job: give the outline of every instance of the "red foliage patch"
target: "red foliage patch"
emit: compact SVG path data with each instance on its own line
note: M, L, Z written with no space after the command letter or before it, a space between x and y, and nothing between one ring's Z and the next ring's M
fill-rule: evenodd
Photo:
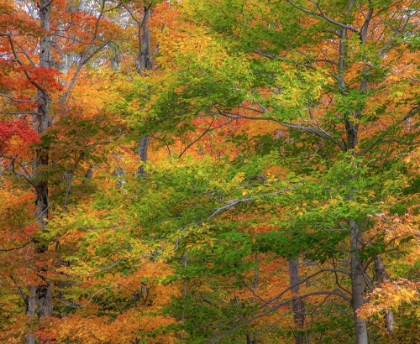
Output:
M7 151L8 145L10 141L13 137L19 138L29 145L33 143L41 143L37 132L33 128L29 126L27 122L23 120L9 120L11 121L0 122L0 153Z

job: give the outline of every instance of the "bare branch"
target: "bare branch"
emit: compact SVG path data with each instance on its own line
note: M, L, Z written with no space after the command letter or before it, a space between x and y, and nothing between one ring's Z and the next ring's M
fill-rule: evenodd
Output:
M15 102L28 103L34 103L38 101L36 100L30 100L20 99L14 98L6 94L4 94L0 93L0 97L8 98L9 99Z
M327 140L333 143L338 146L341 150L345 150L344 144L340 142L333 139L329 133L318 126L311 124L311 128L301 125L287 122L283 122L278 120L273 116L265 117L257 117L238 114L230 114L223 111L216 107L217 113L225 117L233 119L239 119L262 120L273 121L282 126L304 132L310 133ZM269 111L260 104L260 105L264 111L263 114ZM316 127L318 129L313 129Z
M350 25L347 25L337 21L329 17L324 13L320 7L318 2L310 1L315 4L319 12L317 13L302 7L298 5L291 0L287 0L292 6L304 12L315 16L320 17L331 23L340 27L344 29L347 29L359 34L359 30Z
M28 114L35 115L39 115L39 113L34 111L30 111L14 112L6 112L0 111L0 114L7 115L19 115Z
M15 278L11 275L9 276L15 285L18 289L19 290L19 294L20 294L26 306L27 306L27 301L28 303L27 297L20 286L17 282Z
M286 192L292 189L293 188L286 188L282 190L281 191L263 194L254 197L250 197L239 199L232 200L228 201L226 205L222 207L216 209L211 215L207 217L205 221L209 221L210 220L219 214L234 207L239 204L244 203L255 201L259 199L267 198L268 197L278 195L281 193Z
M1 170L0 177L1 178L8 169L12 168L15 161L16 157L13 157L9 163L3 170L2 172Z
M108 45L110 41L105 42L98 47L92 51L91 50L94 44L98 34L99 23L103 15L105 7L105 0L103 0L101 4L101 9L98 16L96 20L94 32L88 47L86 51L86 56L82 60L78 66L65 93L61 96L60 104L64 104L67 100L76 82L78 76L82 68L91 58Z
M212 344L220 343L225 337L243 327L260 318L264 317L269 314L273 312L281 307L290 303L294 300L293 299L289 299L279 303L265 311L253 317L247 319L239 323L224 333L214 340L211 341ZM300 298L306 298L312 296L318 295L322 295L337 296L344 299L351 304L351 299L345 295L339 290L333 290L329 291L324 291L312 292L305 294L299 295Z
M14 43L10 34L0 34L0 36L7 37L8 40L15 60L19 65L24 66L24 63L20 60L18 56L15 48ZM45 92L45 90L36 82L32 79L28 71L24 69L24 73L29 82L37 88L40 92L44 94Z

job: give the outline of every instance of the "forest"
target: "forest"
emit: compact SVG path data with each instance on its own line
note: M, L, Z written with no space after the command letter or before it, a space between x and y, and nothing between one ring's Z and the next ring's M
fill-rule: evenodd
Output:
M416 0L0 0L0 343L167 344L177 343L206 344L329 344L414 344L420 342L420 2Z

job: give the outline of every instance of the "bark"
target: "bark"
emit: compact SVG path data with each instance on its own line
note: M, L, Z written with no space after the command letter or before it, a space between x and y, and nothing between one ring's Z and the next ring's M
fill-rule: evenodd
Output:
M142 22L138 29L139 49L136 61L136 69L139 74L143 76L146 75L146 71L151 70L153 68L151 56L151 48L150 50L151 42L151 38L150 31L148 25L151 15L152 10L150 5L144 7L144 17Z
M92 179L93 175L93 165L90 165L87 171L86 172L84 177L87 179Z
M36 294L36 287L30 285L29 290L29 294L26 298L26 312L29 317L33 317L35 314ZM31 334L27 334L25 340L25 344L35 344L35 336Z
M150 139L150 135L146 135L139 140L139 144L138 153L140 158L143 163L147 161L148 146L149 144ZM146 173L143 167L143 165L141 165L138 169L138 175L140 176L144 176Z
M42 230L45 226L44 218L48 218L48 208L49 204L48 199L48 181L45 176L44 168L48 166L49 160L49 146L45 145L36 151L37 157L34 166L34 174L36 197L36 217L41 226ZM48 33L42 37L40 43L40 67L51 68L51 38L49 34L50 30L50 18L51 2L47 0L41 0L39 12L41 25L41 27ZM37 114L35 120L37 132L41 135L45 134L50 123L50 98L48 92L44 89L38 89L37 99L38 103Z
M149 22L151 17L152 9L151 5L149 4L144 7L144 17L142 23L139 25L138 30L139 48L138 55L136 61L136 69L139 74L143 76L147 76L147 71L153 70L153 66L151 54L151 38L150 31L148 27ZM147 161L147 153L150 139L150 135L146 135L139 140L139 144L138 153L140 158L143 163ZM146 174L142 164L138 169L138 176L140 177Z
M51 285L52 284L48 283L44 285L37 286L36 290L37 304L37 310L39 318L52 315L52 290Z
M363 242L363 233L354 219L349 218L350 238L351 266L352 305L354 320L354 327L356 339L356 344L368 344L368 337L366 321L357 316L357 311L365 302L364 298L365 288L365 277L364 273L365 263L360 256L360 252ZM345 124L347 140L346 145L346 150L353 152L353 156L356 157L356 147L358 143L358 122L353 120L346 113L345 118ZM346 67L345 62L347 55L345 43L347 36L347 29L343 29L340 41L342 47L343 57L339 59L342 60L342 74ZM370 17L368 16L365 20L363 27L361 38L361 43L365 44ZM367 86L367 76L364 70L363 75L359 89L364 93ZM357 120L360 116L362 111L356 110L353 114ZM347 199L351 200L355 200L355 195L352 191ZM349 14L355 2L352 0L349 3ZM341 90L346 94L346 89Z
M113 45L111 47L112 55L110 59L111 65L111 69L114 70L120 70L121 67L120 62L120 53L118 47L119 46Z
M360 258L359 252L363 237L362 232L354 220L350 219L349 223L351 231L350 247L351 253L351 273L352 295L352 306L354 314L354 323L356 339L356 344L368 344L368 338L366 325L366 321L358 317L356 312L364 303L365 280L364 277L364 266L363 262Z
M259 256L258 252L257 252L254 257L255 266L254 271L254 277L252 283L252 289L256 296L258 287L259 279L259 265L258 267L259 260ZM258 341L256 337L255 332L253 334L253 339L251 333L247 332L245 335L247 344L258 344ZM245 303L242 303L242 308L245 309L246 307ZM256 298L255 297L251 300L256 303Z
M49 164L49 145L44 145L36 151L36 159L33 165L33 170L34 184L36 195L35 206L36 204L35 216L40 225L41 231L46 225L45 218L48 218L49 203L48 186L48 180L45 174L45 171ZM27 313L29 317L35 317L35 308L37 305L37 313L40 318L52 315L52 299L51 284L47 283L44 285L34 286L30 286L28 300ZM39 6L40 27L45 31L45 35L40 39L40 52L39 59L41 67L47 68L51 68L51 55L52 39L50 33L50 21L51 1L47 0L41 0ZM50 98L47 90L39 86L37 96L38 106L35 120L37 132L41 135L45 134L50 124ZM47 250L47 246L37 243L35 251L40 254ZM35 336L29 333L26 337L26 344L30 344L35 343Z
M388 279L382 259L378 254L375 258L374 264L375 266L376 278L378 282L382 283L388 280ZM385 318L386 325L387 329L390 333L393 333L394 329L394 317L393 312L392 310L388 310L385 314L384 318Z
M294 315L294 322L297 329L299 330L303 328L305 324L305 305L303 300L298 296L293 298L292 304L292 308ZM300 289L299 258L289 259L289 276L290 280L291 290L293 294L298 294ZM295 344L303 344L305 340L305 336L301 334L295 335Z
M250 334L248 332L246 335L246 343L249 344L258 344L257 340L255 339L256 338L252 339Z

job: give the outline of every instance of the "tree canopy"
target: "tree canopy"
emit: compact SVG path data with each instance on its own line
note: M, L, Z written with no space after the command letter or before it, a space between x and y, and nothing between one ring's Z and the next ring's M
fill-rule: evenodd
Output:
M0 0L0 257L0 341L7 343L232 343L262 344L279 343L417 343L420 333L419 163L420 63L419 44L420 10L418 1L370 0L194 0L172 1L142 0L33 0Z

